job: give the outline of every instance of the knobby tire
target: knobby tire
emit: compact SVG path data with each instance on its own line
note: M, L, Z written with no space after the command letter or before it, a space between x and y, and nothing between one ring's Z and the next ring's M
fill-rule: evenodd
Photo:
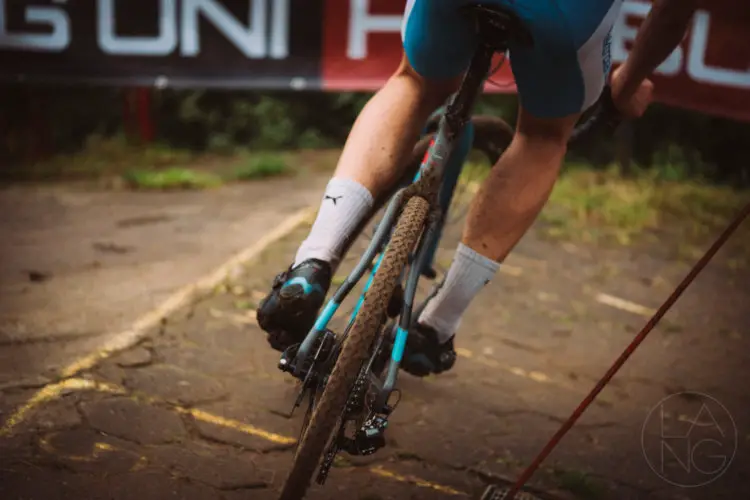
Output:
M370 350L385 314L390 298L409 257L422 233L429 209L428 201L415 195L405 205L370 288L365 296L364 302L348 336L344 342L339 356L297 448L291 469L284 483L279 500L301 500L309 487L323 455L345 407L346 402L362 366L369 358Z

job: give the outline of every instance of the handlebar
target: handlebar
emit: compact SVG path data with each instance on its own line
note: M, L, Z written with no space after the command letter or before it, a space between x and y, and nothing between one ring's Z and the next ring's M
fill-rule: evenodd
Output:
M623 120L621 113L617 109L612 99L611 88L606 84L595 106L595 110L591 116L575 127L568 144L576 144L595 130L597 130L610 135L614 133Z

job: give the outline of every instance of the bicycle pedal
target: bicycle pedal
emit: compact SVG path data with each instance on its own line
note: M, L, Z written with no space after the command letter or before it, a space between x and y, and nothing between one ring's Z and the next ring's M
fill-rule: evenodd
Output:
M277 367L280 370L284 372L291 373L294 371L293 362L300 344L294 344L283 351L278 362Z
M487 487L482 495L480 500L507 500L507 495L511 489L507 487L501 487L497 485L489 485ZM542 500L541 498L525 491L519 491L514 495L514 500Z

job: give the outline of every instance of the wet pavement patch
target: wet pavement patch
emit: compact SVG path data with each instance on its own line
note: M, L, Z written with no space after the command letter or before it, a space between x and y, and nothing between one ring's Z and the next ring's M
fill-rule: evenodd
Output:
M125 377L124 384L127 388L146 394L158 397L168 402L183 405L192 405L202 402L210 401L225 397L228 393L221 382L204 374L192 371L188 371L172 365L152 365L146 367L128 371Z
M127 397L117 397L88 403L81 403L81 410L92 427L102 432L144 445L170 443L187 437L187 433L179 415L169 409L155 406Z

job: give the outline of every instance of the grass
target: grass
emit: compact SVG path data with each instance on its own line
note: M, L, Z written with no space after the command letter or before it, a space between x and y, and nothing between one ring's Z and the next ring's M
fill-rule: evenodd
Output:
M268 153L261 153L255 154L243 153L232 170L229 177L234 180L254 180L283 175L290 173L291 169L286 158L280 154Z
M678 231L682 245L678 253L682 256L694 258L697 252L695 244L703 245L708 237L714 237L750 198L750 192L737 190L671 175L666 176L658 171L636 171L633 176L623 177L615 166L600 171L581 164L566 164L540 216L542 231L549 237L582 242L632 244L647 235L657 236L661 230ZM489 171L485 164L471 163L464 168L460 182L470 185L468 192L471 196ZM745 240L750 251L750 239L736 238Z
M541 214L542 220L548 223L547 234L551 236L563 236L571 239L594 240L614 238L621 244L629 244L633 235L640 233L647 228L656 227L659 221L659 210L654 201L656 187L651 183L626 180L610 171L599 172L574 168L562 174L551 194L549 202Z
M141 189L165 190L170 189L206 189L219 186L227 182L259 180L288 174L292 172L285 157L279 154L269 153L263 153L251 154L243 151L237 158L222 158L217 161L221 166L213 171L191 168L181 168L175 167L164 169L129 170L121 175L131 187ZM225 163L228 167L224 168Z
M639 172L631 177L623 178L615 168L598 171L578 165L568 165L551 194L549 202L541 214L541 219L546 225L545 231L549 236L593 242L614 241L624 245L629 245L640 236L669 228L679 229L681 238L685 243L701 241L725 225L730 218L736 214L748 198L748 193L720 186L706 184L696 180L661 180L653 172Z
M132 170L124 173L123 177L128 184L132 187L140 189L163 190L182 189L204 189L217 187L223 184L223 179L219 176L213 173L184 168L170 168L163 170Z
M77 153L59 155L26 167L18 174L26 180L57 180L85 178L89 179L115 175L129 169L147 169L162 168L190 162L196 158L192 152L155 144L146 147L130 144L123 136L105 137L93 135L87 141L83 148Z
M674 165L652 170L635 170L631 176L624 177L615 166L604 169L592 169L589 165L569 163L565 165L547 203L540 214L537 226L542 236L552 239L583 243L627 246L658 243L667 257L697 261L731 220L750 199L750 190L739 190L687 178ZM732 269L750 268L750 224L743 224L726 244L726 265ZM489 172L486 162L473 162L466 165L461 177L461 186L453 205L466 205L476 192L479 185Z
M224 156L201 154L157 144L143 146L129 143L123 136L108 137L92 136L81 150L74 154L58 155L50 159L13 172L15 180L33 181L120 178L131 188L156 190L179 189L204 189L216 187L226 182L259 180L286 174L293 172L286 155L264 152L252 153L244 151L232 156Z
M245 152L234 158L219 158L214 162L219 165L211 171L206 169L173 167L162 170L157 169L143 170L132 170L124 172L123 177L130 186L139 189L204 189L216 187L227 182L260 180L288 174L292 172L285 157L279 154L267 153L252 154Z
M591 243L614 242L625 246L647 238L659 238L662 231L678 232L677 256L695 259L705 248L708 237L713 237L739 209L750 193L688 180L677 162L665 157L662 167L653 171L639 171L625 179L616 169L594 170L585 165L566 164L540 217L540 228L547 237ZM294 173L290 164L303 164L311 171L331 170L339 153L335 150L315 151L303 150L291 153L243 152L233 156L202 155L157 144L146 146L132 145L120 136L108 138L92 136L80 153L59 156L13 174L31 180L120 177L128 187L143 189L208 189L226 182L255 181ZM464 168L455 203L464 207L476 193L477 188L489 171L488 165L481 155L474 155ZM734 237L729 246L740 244L742 258L731 258L733 268L747 267L750 253L750 237Z

